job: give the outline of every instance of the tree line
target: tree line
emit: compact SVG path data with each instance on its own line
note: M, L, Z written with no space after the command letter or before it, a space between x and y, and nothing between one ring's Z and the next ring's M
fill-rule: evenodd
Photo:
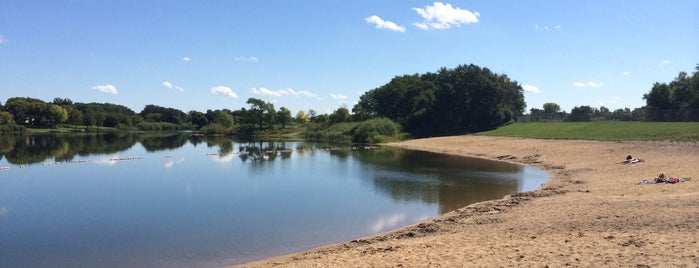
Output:
M11 131L26 127L35 127L54 128L63 124L75 126L116 128L122 130L202 130L232 132L242 129L248 131L264 130L287 126L292 123L329 122L330 116L320 116L310 109L308 114L301 110L295 118L291 116L291 111L284 107L277 110L273 104L259 99L251 98L247 101L248 106L234 111L227 109L209 110L202 112L193 110L186 113L178 109L150 104L146 106L138 113L125 106L108 103L75 103L71 100L66 98L55 98L50 102L28 97L11 97L4 104L0 103L0 127L6 131Z
M543 104L542 109L536 108L530 109L529 113L519 118L518 121L568 121L572 122L589 121L655 121L659 122L686 121L699 122L699 64L695 67L695 71L691 76L684 72L680 72L674 80L668 83L656 82L648 93L642 95L647 104L642 107L632 109L628 108L621 108L613 111L603 106L596 108L586 105L573 107L569 113L562 111L559 105L553 102Z
M106 103L73 103L70 99L56 98L51 102L27 97L11 97L3 106L0 102L0 132L15 131L24 127L55 127L62 124L81 126L109 127L126 130L199 130L204 133L249 133L287 127L292 124L306 125L312 123L309 130L317 132L334 124L350 122L363 122L370 119L387 119L393 122L373 121L371 128L360 133L395 133L393 123L398 124L404 132L416 137L446 135L490 130L511 122L520 121L580 121L603 120L636 121L699 121L699 64L691 76L682 71L671 83L655 83L649 92L643 95L646 105L635 109L624 108L612 111L605 107L595 108L586 105L574 107L569 113L561 110L560 106L553 102L545 103L541 109L533 108L525 115L524 110L526 106L521 85L504 74L497 74L486 68L470 64L450 69L442 68L433 73L396 76L386 84L364 93L351 110L343 106L330 114L318 114L315 110L299 111L294 117L286 107L275 108L273 104L256 98L247 99L246 106L236 110L226 109L184 112L175 108L147 105L138 113L122 105ZM359 124L346 131L357 134ZM392 129L384 132L380 128Z

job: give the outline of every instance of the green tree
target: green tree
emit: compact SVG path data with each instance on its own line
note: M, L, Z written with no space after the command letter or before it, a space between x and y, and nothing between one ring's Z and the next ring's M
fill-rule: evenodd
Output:
M404 130L416 136L426 136L479 131L491 129L513 120L524 112L525 105L522 87L507 76L494 73L488 69L472 65L461 65L453 69L442 68L436 73L432 73L398 76L394 78L387 84L368 92L361 96L359 102L353 107L353 111L359 119L379 117L386 117L402 125Z
M544 112L550 114L554 114L560 112L561 109L559 105L555 103L550 102L548 103L544 103L543 106Z
M6 102L5 107L6 111L12 114L16 123L23 125L35 125L41 122L42 117L44 117L46 108L46 103L42 100L31 98L16 97L14 98L9 98Z
M190 123L196 127L196 128L200 128L204 126L209 124L209 121L204 113L193 110L188 113L188 117L190 121Z
M656 82L648 93L644 94L642 98L646 100L645 112L646 111L646 120L661 121L699 121L699 64L695 67L695 72L690 76L685 72L680 72L676 78L670 83L662 83Z
M217 110L215 111L214 112L214 118L212 122L213 123L219 124L227 128L229 128L233 126L234 120L232 115L225 111L221 110Z
M15 123L14 118L13 120L13 115L9 112L4 111L0 111L0 125L14 125Z
M45 115L48 122L50 126L55 126L58 124L65 122L68 118L68 113L65 109L60 106L56 104L48 104L47 107L46 115Z
M150 104L152 105L146 105L144 108L139 114L141 116L147 121L154 122L165 122L180 125L189 121L187 119L187 114L178 109L172 108L163 107Z
M280 109L276 116L277 123L281 125L282 128L285 128L293 119L291 115L291 111L284 107L280 107Z
M570 121L575 122L579 122L590 121L592 117L594 111L592 107L588 106L578 106L580 107L575 107L571 110L570 117Z
M348 109L343 107L339 108L332 113L329 118L331 124L342 123L351 121L350 120L351 116Z
M265 123L269 128L273 127L275 117L275 113L274 105L270 103L264 101L260 99L253 98L249 98L246 103L250 104L250 108L248 116L252 119L251 121L256 123L260 129L264 129Z

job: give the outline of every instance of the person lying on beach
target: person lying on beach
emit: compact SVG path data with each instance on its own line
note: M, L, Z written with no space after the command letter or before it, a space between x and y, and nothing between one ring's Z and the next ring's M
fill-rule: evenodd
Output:
M664 172L662 172L655 178L655 182L658 183L662 183L666 181L665 175Z
M657 177L651 180L643 180L637 184L649 184L664 183L673 184L682 182L686 182L691 180L691 177L675 178L677 177L666 177L666 175L662 171Z
M625 160L620 163L625 164L633 164L643 162L645 161L643 159L639 159L635 158L630 155L628 155Z

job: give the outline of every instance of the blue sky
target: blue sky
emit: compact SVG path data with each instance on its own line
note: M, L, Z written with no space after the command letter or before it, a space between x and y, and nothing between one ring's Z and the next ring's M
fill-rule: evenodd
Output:
M656 82L669 82L681 71L692 72L699 61L699 4L696 0L534 1L473 0L465 1L150 1L58 1L2 0L0 4L0 103L17 96L31 97L49 101L56 97L69 98L76 102L105 102L124 105L139 113L148 104L204 112L208 109L241 109L249 97L260 98L293 111L313 109L320 113L327 113L344 106L351 109L363 93L387 83L393 76L437 71L441 67L453 68L460 64L475 64L504 74L523 85L528 108L540 108L545 102L557 102L566 112L575 106L607 107L611 109L643 107L642 95Z

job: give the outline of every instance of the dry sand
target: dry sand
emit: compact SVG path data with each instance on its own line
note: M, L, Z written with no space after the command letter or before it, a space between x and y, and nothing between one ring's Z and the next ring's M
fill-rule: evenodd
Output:
M439 217L386 233L302 252L241 265L245 267L517 267L699 267L699 143L644 142L611 142L564 140L546 140L475 136L455 136L413 140L390 145L413 149L504 161L528 165L546 170L552 178L538 190L511 195L499 200L487 201L467 206ZM694 177L692 181L673 184L637 185L640 180L654 178L661 171L671 177ZM647 162L630 165L618 164L628 153Z

